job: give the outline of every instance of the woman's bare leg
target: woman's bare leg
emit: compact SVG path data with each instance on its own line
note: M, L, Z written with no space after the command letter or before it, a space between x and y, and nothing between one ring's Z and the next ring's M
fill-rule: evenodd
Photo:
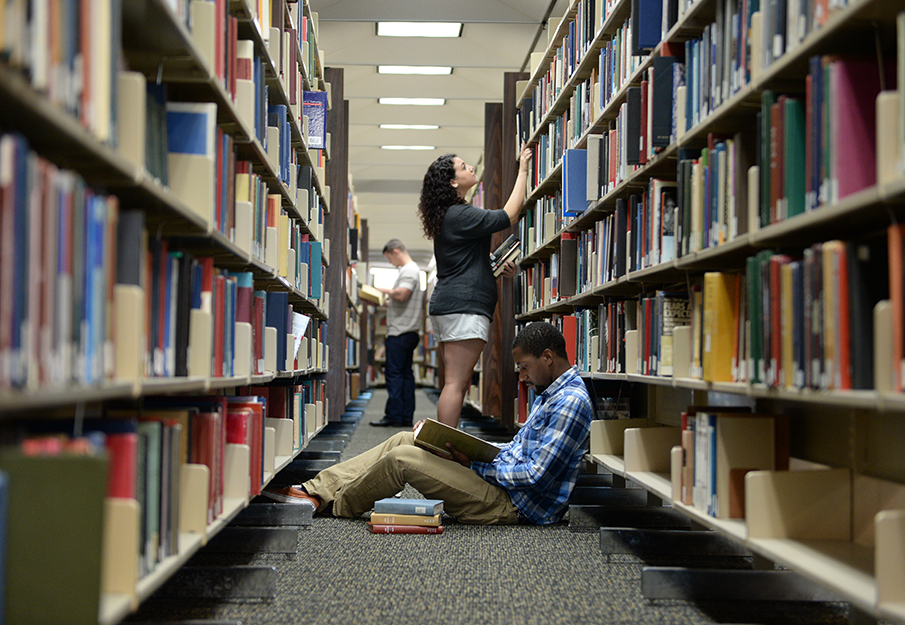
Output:
M475 365L484 349L485 341L481 339L465 339L467 340L445 342L441 351L444 365L444 381L437 407L438 421L456 428L462 408L464 398L470 386Z

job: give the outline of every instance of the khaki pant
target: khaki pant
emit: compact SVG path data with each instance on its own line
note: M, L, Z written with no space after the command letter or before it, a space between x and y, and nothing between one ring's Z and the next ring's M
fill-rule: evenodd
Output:
M395 435L383 443L360 455L321 471L315 478L303 484L305 491L322 499L322 510L332 501L334 516L355 518L372 509L375 501L395 495L408 483L426 498L444 500L444 512L456 517L459 522L471 524L514 524L518 522L517 511L506 491L487 482L471 470L455 462L441 458L415 445L413 433L403 432Z

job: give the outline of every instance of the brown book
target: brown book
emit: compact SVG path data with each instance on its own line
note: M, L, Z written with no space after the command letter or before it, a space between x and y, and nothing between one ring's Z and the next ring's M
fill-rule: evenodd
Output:
M404 525L378 524L368 522L368 529L371 533L378 534L443 534L443 526L429 527L431 526Z

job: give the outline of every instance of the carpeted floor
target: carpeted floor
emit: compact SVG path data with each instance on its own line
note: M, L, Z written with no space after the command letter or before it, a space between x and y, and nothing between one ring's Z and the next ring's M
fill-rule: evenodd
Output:
M846 604L762 603L720 603L698 604L682 601L649 601L642 596L640 586L642 561L628 556L601 556L597 532L571 532L566 522L550 527L479 527L448 523L442 536L373 535L367 532L364 518L353 520L315 517L313 525L300 530L297 555L231 555L198 553L189 565L266 565L276 569L278 595L272 600L218 602L167 598L163 592L149 598L128 622L154 622L198 620L262 625L308 623L347 625L351 623L406 625L547 625L612 624L807 623L840 624L849 622ZM368 422L382 418L386 392L376 388L364 416L343 453L346 459L380 442L399 429L369 427ZM428 393L418 390L416 419L434 414L435 408ZM406 496L419 496L407 486Z

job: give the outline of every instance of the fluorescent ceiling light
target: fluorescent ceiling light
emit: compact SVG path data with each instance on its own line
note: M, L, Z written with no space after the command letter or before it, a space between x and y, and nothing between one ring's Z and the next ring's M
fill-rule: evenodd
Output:
M396 124L381 124L378 126L382 129L411 130L426 130L439 129L439 125L418 125Z
M434 150L435 146L409 145L383 145L380 149L391 150Z
M453 38L461 36L462 28L462 23L438 22L377 22L377 35L382 36L405 37L440 37Z
M390 105L407 105L430 106L439 106L445 104L445 99L441 98L413 98L391 97L384 97L378 99L379 104Z
M448 66L420 66L398 65L378 65L378 73L383 74L425 75L448 75L452 73L452 67Z

